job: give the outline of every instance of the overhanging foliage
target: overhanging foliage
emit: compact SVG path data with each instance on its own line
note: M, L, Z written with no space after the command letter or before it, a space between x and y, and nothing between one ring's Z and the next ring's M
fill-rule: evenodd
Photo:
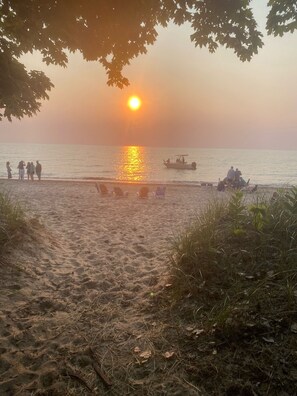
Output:
M0 118L31 116L40 109L40 100L49 98L47 93L53 86L43 72L29 71L17 60L23 55L37 50L41 53L46 64L67 65L67 52L80 51L86 61L98 61L105 68L107 75L107 84L122 88L130 83L122 73L123 68L134 58L147 51L147 46L154 43L157 38L157 26L166 26L171 21L179 25L189 23L192 28L191 39L196 46L208 48L212 53L221 45L232 49L240 60L248 62L263 44L261 32L257 30L257 25L250 7L250 0L87 0L0 0L0 111ZM280 35L296 29L296 1L270 0L267 30L269 34Z

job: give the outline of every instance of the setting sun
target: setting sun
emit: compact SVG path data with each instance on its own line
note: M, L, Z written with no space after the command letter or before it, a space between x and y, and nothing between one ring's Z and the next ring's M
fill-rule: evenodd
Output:
M128 107L133 111L134 111L138 110L141 106L141 101L139 97L135 96L131 96L128 101Z

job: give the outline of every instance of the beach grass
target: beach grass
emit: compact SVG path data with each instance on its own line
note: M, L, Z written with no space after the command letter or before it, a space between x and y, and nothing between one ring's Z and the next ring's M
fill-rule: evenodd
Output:
M19 203L14 201L8 192L0 192L0 251L3 251L4 247L15 238L24 227L25 225L25 219L24 212L22 208Z
M270 271L268 274L291 271L297 256L297 187L285 192L280 192L267 202L264 197L258 197L254 203L245 204L243 194L237 191L228 202L220 201L214 201L208 207L185 232L174 241L174 252L172 256L172 270L175 292L179 295L189 294L200 299L202 287L208 295L203 294L208 300L212 292L212 288L223 284L231 292L244 276L248 276L256 271L260 273Z
M171 262L172 266L172 294L179 309L179 316L184 328L188 329L180 340L181 349L185 351L192 349L194 358L190 360L196 374L191 378L198 386L202 384L209 394L237 394L277 394L283 389L294 392L294 371L296 367L292 350L296 350L297 306L297 187L288 190L277 192L269 199L259 196L251 203L245 203L245 196L240 192L234 193L228 201L213 201L184 234L175 240ZM207 373L213 373L211 379Z

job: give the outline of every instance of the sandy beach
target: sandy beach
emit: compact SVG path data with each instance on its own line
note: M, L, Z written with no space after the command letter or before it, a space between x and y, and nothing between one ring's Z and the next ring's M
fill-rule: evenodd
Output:
M40 181L25 182L0 180L1 191L9 191L23 206L31 225L32 233L21 239L16 249L9 248L0 264L1 301L0 306L0 378L0 395L60 395L105 394L198 395L200 391L183 380L170 375L173 363L169 366L164 354L175 349L160 338L165 324L151 307L154 299L168 282L168 275L170 248L174 239L214 197L225 198L227 194L217 192L215 187L167 186L165 199L156 199L152 194L156 187L151 185L148 199L138 199L139 185L120 185L128 193L127 197L119 199L112 196L102 197L97 191L93 182ZM93 367L99 365L104 380ZM107 183L109 190L115 186Z

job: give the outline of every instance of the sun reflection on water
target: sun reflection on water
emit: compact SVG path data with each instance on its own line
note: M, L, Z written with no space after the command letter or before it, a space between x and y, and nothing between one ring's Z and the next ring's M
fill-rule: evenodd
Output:
M140 181L144 180L144 177L146 173L145 164L144 159L145 151L144 147L138 146L122 146L121 161L118 171L118 175L119 179L131 181Z

